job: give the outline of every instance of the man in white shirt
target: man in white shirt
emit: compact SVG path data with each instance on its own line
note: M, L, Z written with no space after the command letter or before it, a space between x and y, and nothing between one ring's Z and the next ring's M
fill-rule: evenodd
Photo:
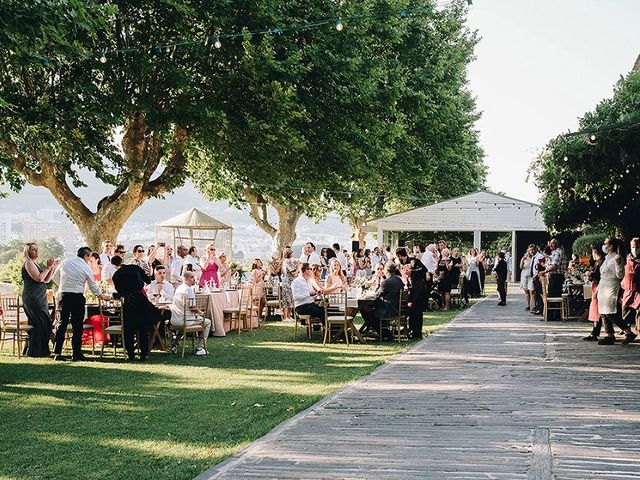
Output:
M175 326L183 326L186 321L188 326L202 324L196 318L195 314L205 314L195 308L195 293L193 286L195 283L195 273L191 271L185 271L182 276L183 282L175 291L171 307L171 324ZM207 354L206 347L206 339L208 338L212 323L210 319L204 318L204 329L203 336L200 338L198 350L195 352L198 356Z
M432 243L427 246L425 252L422 257L422 262L426 267L428 272L433 275L435 273L437 266L437 253L436 255L437 250L436 245Z
M380 252L380 248L376 246L373 250L371 257L371 265L374 270L377 265L382 262L381 261Z
M181 282L184 264L184 258L187 254L186 248L182 245L178 245L176 248L177 257L173 259L171 267L171 278L172 284L176 289L180 284Z
M311 242L307 242L303 248L303 252L299 260L300 263L307 263L310 265L322 265L320 257L315 251L315 245Z
M147 296L152 302L161 298L168 302L172 302L174 297L174 288L166 279L166 268L162 265L160 265L155 268L154 279L150 284L147 291Z
M106 281L108 286L113 287L113 282L112 278L117 268L111 261L112 257L111 257L108 262L103 264L101 275L101 280ZM124 260L125 253L126 251L124 245L118 244L115 249L114 256L117 256Z
M338 243L333 243L332 247L336 255L336 260L340 263L343 274L347 275L346 274L348 267L348 263L346 257L343 252L342 252Z
M324 308L317 304L315 298L318 293L312 288L311 278L313 274L310 265L305 262L300 267L300 274L292 281L291 285L296 313L302 315L310 315L311 317L324 319Z
M54 354L54 360L68 360L61 355L67 327L70 320L73 328L72 345L72 361L80 361L85 359L81 349L83 326L85 315L85 287L87 283L94 295L107 299L102 293L94 279L93 274L88 262L92 252L89 247L82 247L77 251L77 256L66 260L61 264L58 270L59 276L58 282L60 295L59 305L61 313L55 329Z
M102 251L100 254L100 260L102 265L106 265L109 264L112 254L112 248L113 250L112 242L108 240L106 240L102 242Z

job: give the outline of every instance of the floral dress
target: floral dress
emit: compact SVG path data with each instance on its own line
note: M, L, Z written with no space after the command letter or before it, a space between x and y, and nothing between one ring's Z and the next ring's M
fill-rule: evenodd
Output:
M293 281L295 273L297 269L296 265L295 260L291 259L285 259L284 261L281 285L282 289L282 296L281 300L283 308L293 309L294 307L293 295L291 287L291 282Z

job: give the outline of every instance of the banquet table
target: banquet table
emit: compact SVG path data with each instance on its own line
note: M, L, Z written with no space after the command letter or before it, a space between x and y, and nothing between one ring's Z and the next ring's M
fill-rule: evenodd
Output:
M213 326L212 335L218 337L224 337L231 328L231 321L224 322L224 309L239 308L240 302L240 290L218 290L203 294L208 296L207 318L211 318ZM257 328L259 323L257 316L252 314L251 322L253 328Z

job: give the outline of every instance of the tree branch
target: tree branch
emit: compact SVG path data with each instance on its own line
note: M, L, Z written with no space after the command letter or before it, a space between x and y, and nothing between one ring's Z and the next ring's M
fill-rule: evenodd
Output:
M257 196L255 196L251 190L247 188L248 189L243 190L250 208L249 215L263 231L273 238L277 234L277 229L269 223L267 213L266 206L258 200Z

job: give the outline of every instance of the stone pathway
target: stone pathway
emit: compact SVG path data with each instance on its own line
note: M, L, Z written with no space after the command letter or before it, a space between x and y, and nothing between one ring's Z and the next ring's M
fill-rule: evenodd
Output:
M640 345L598 346L580 339L590 331L588 323L545 323L525 311L521 294L512 294L506 307L498 307L493 297L474 306L435 334L362 379L322 401L283 424L235 456L203 473L199 479L504 479L640 479Z

